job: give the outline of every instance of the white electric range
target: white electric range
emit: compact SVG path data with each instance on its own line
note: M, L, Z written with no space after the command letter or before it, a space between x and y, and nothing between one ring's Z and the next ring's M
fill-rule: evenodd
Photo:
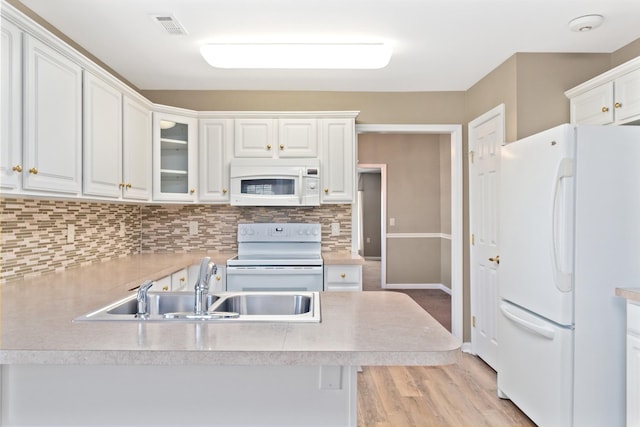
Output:
M252 223L238 225L238 255L227 261L227 291L323 291L323 262L321 254L321 225L316 223Z

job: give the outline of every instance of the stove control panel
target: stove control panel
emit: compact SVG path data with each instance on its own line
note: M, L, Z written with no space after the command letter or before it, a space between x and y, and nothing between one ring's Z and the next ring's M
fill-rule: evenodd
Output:
M321 226L317 223L251 223L249 224L239 224L237 242L321 242Z

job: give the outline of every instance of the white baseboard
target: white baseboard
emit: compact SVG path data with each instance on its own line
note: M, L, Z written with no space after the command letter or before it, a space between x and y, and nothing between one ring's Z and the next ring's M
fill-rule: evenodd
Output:
M472 347L470 342L464 342L463 344L462 342L461 350L462 352L474 355L476 354L472 351Z
M446 286L442 284L436 283L412 284L403 284L405 283L397 284L388 283L385 285L385 289L429 289L440 290L450 295L451 295L451 289Z

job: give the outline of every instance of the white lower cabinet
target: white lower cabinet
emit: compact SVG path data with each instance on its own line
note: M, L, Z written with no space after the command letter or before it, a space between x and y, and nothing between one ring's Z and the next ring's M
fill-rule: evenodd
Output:
M150 290L155 292L160 291L164 292L169 291L184 291L188 290L189 270L186 268L184 268L160 279L156 280L154 285L152 286Z
M627 427L640 427L640 305L629 302L627 304L627 399Z
M362 265L324 265L324 291L362 291Z

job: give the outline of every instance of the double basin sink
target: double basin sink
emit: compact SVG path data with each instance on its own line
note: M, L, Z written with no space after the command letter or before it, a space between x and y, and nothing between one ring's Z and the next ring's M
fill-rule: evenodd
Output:
M320 322L320 304L318 292L245 292L210 294L206 295L203 312L197 315L194 311L195 298L193 292L148 292L147 315L142 317L137 316L138 302L135 294L74 319L74 321L123 321L166 322L195 321L232 322L244 321L263 322Z

